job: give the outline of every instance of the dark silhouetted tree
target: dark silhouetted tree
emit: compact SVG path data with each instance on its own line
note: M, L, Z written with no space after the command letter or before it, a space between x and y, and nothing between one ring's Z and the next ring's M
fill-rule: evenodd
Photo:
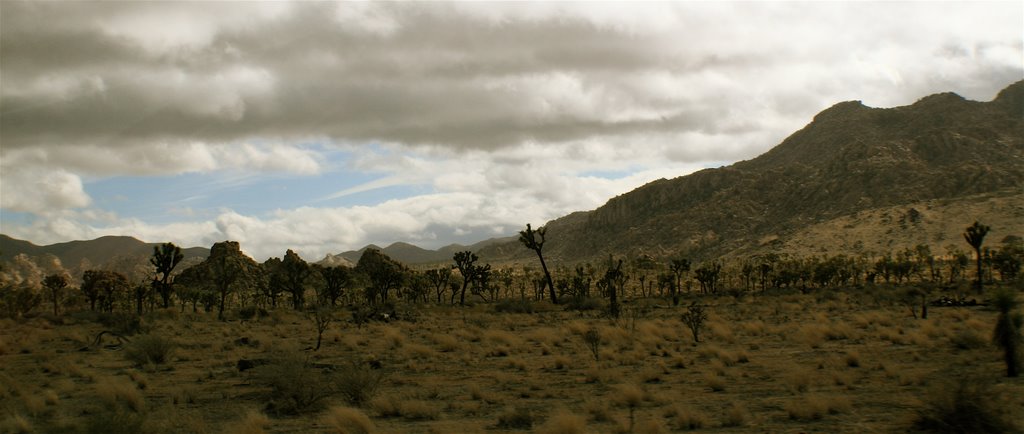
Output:
M534 231L528 223L526 229L520 232L520 241L523 245L532 250L537 254L544 274L546 284L549 290L549 293L552 303L558 304L558 302L554 284L547 266L544 259L542 251L545 241L546 227L540 227Z
M322 295L323 300L320 300L320 304L328 304L332 307L336 305L337 301L344 293L345 288L350 284L352 271L350 268L343 266L325 267L315 266L322 277L324 287Z
M375 249L367 249L362 255L355 268L356 272L364 276L369 284L366 294L368 303L376 303L378 298L381 303L387 303L390 290L397 288L403 283L405 276L405 270L403 266L380 251Z
M112 312L116 300L119 295L127 291L129 287L128 279L122 274L118 272L105 270L86 270L83 274L83 282L80 288L83 293L90 300L90 309L95 311L97 302L99 302L101 311Z
M722 267L722 265L713 261L712 263L703 265L695 271L695 276L700 284L702 293L710 293L712 294L717 292L717 285Z
M980 224L976 220L972 225L967 228L963 235L968 244L975 250L976 255L977 273L975 282L975 286L978 293L983 292L983 276L982 263L983 259L982 252L982 247L985 237L991 228L989 226Z
M617 294L622 290L626 280L626 276L622 269L623 262L620 258L617 262L609 255L608 265L604 275L598 282L598 286L609 298L609 315L613 318L618 318L621 312Z
M188 286L194 295L193 303L200 300L208 310L216 303L218 310L218 320L224 320L224 313L229 295L246 288L258 287L263 278L262 269L253 259L241 252L239 242L229 241L215 243L211 248L210 255L204 261L183 271L177 278L178 284Z
M156 267L156 276L153 282L153 287L160 295L163 302L163 307L167 309L170 305L170 298L173 291L173 284L170 278L173 269L185 258L180 248L172 243L165 243L158 246L154 246L153 254L149 262Z
M478 269L475 262L479 259L477 255L469 251L462 251L454 254L453 260L455 261L455 266L459 271L462 277L463 281L460 288L460 292L459 296L460 300L459 305L465 305L465 295L467 287L475 280Z
M431 269L426 271L426 276L430 284L435 290L437 298L437 303L439 304L443 303L442 297L445 290L447 289L448 283L451 277L451 268L445 268Z
M307 282L313 271L312 267L297 254L293 250L289 249L282 260L281 266L279 270L285 290L291 294L293 307L297 311L302 311L305 301L305 294Z
M53 313L56 317L59 313L59 305L62 292L70 284L70 277L65 273L55 273L46 276L43 280L43 286L48 290L53 306Z
M680 258L676 259L672 259L669 265L674 278L674 284L670 289L674 306L679 304L679 298L678 293L682 288L681 284L683 276L690 271L691 265L689 260L684 258Z

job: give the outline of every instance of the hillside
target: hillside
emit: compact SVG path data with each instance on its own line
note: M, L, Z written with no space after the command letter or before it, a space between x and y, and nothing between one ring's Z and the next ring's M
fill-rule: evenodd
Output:
M425 249L408 243L396 242L384 248L371 244L358 250L348 251L334 255L329 255L330 258L342 258L353 264L357 263L359 259L366 250L371 249L380 250L389 257L407 265L421 265L451 262L453 257L456 252L467 250L477 252L490 246L500 244L505 244L516 239L509 237L505 238L493 238L469 245L453 244L434 250Z
M0 234L0 260L8 260L19 254L25 254L31 257L40 257L46 255L53 255L59 259L64 268L72 272L72 276L77 278L82 271L93 268L113 269L129 275L137 274L133 269L148 265L148 258L153 254L153 248L159 243L147 243L129 236L107 236L85 241L74 241L43 246L38 246L30 242L16 239ZM205 259L209 254L209 249L198 247L182 248L185 259L183 263L190 263L194 258Z
M1007 87L991 102L970 101L951 93L928 96L909 106L884 109L867 107L856 101L839 103L815 116L812 122L763 155L722 168L708 169L670 180L660 179L611 200L596 210L571 214L548 223L547 255L553 260L567 263L599 259L609 254L663 257L683 254L698 260L779 250L782 246L816 244L832 253L855 252L856 239L849 241L849 248L834 245L835 238L856 220L855 226L873 225L864 216L899 207L924 207L923 202L941 201L955 210L957 201L979 202L967 212L942 214L941 218L919 223L907 241L890 231L891 244L872 247L878 249L920 238L933 241L933 250L955 241L963 227L976 220L1006 222L993 227L993 235L1024 234L1024 219L1018 218L1024 200L1019 193L1024 190L1024 80ZM487 248L480 254L490 262L530 260L530 252L513 242ZM1001 200L978 201L978 197L997 197ZM858 248L867 253L862 242Z

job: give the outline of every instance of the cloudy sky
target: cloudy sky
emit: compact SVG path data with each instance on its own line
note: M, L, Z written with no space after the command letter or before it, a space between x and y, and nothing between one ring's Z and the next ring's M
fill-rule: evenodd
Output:
M1020 1L997 3L517 3L143 2L3 2L0 10L0 233L43 244L115 234L196 247L231 238L259 260L295 249L307 260L373 243L409 242L430 248L513 234L530 221L536 225L574 211L592 209L645 183L755 157L810 121L815 113L846 99L877 107L905 105L933 92L952 91L974 100L991 100L1000 89L1024 77L1024 7Z

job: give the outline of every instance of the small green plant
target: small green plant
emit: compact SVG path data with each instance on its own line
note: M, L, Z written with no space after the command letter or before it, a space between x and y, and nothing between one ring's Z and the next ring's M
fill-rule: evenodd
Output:
M583 337L586 344L592 353L596 361L600 360L599 359L600 347L602 342L601 333L595 328L591 328L584 333Z
M137 366L141 366L149 364L160 365L168 362L173 354L176 345L173 340L156 335L142 335L135 338L126 346L125 353L125 357Z
M708 317L705 307L700 305L695 301L689 306L687 311L682 314L681 320L690 330L695 343L700 342L699 335L700 330Z

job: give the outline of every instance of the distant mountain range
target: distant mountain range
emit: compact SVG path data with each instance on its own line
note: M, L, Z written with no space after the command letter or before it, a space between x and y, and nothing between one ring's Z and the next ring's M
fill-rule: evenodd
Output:
M436 250L428 250L405 242L397 242L383 248L372 244L357 250L344 252L333 256L343 258L354 265L367 249L377 249L393 259L406 264L411 265L438 264L452 261L455 253L462 251L467 251L477 252L493 245L517 242L518 237L505 237L485 240L468 246L457 244L452 244Z
M6 235L0 234L0 258L5 260L22 253L32 256L52 255L60 259L64 267L73 267L84 262L97 266L101 266L117 256L136 256L140 255L151 256L154 248L159 243L146 243L132 237L124 236L106 236L86 241L74 241L43 246L38 246L30 242L12 238ZM205 258L209 255L209 248L193 247L181 249L186 258L198 257Z
M546 257L554 264L604 260L609 255L663 259L682 255L696 261L773 252L801 254L879 254L927 243L939 255L947 245L959 246L962 229L977 219L992 226L995 242L1008 235L1024 235L1024 84L1023 80L1007 87L991 102L970 101L950 92L927 96L908 106L884 109L866 107L858 101L842 102L816 115L809 124L766 153L753 159L668 180L660 179L612 199L596 210L573 213L547 223ZM0 261L22 252L31 256L54 255L69 269L120 262L144 264L154 245L129 237L111 237L41 246L0 235ZM401 241L382 248L372 245L320 259L324 265L354 265L367 248L379 249L392 258L409 265L450 263L456 251L471 250L494 264L536 261L535 256L513 237L489 239L469 246L455 244L431 251ZM186 257L204 259L210 250L198 247L185 249Z
M64 267L76 273L93 268L116 269L120 271L127 267L145 266L157 243L147 243L128 236L106 236L92 240L68 242L42 246L0 234L0 261L9 260L19 254L25 254L31 257L42 257L49 254L59 259ZM408 243L397 242L383 248L371 244L361 249L335 254L330 254L315 263L328 266L355 266L365 249L379 249L393 259L408 265L438 264L451 261L456 252L465 250L476 251L493 244L507 242L511 238L494 238L468 246L454 244L435 250L424 249ZM191 258L204 259L209 255L209 248L199 247L183 248L186 263L193 262Z
M815 116L812 122L766 153L754 159L669 180L658 180L610 200L597 210L574 213L548 223L546 254L553 262L599 261L611 254L630 257L645 255L662 258L680 255L696 260L747 256L765 252L881 254L916 243L930 244L937 254L945 244L963 244L959 233L976 219L990 224L996 242L1005 235L1024 235L1024 80L1008 86L991 102L970 101L950 92L925 97L910 106L883 109L866 107L858 101L839 103ZM534 260L532 254L514 241L485 247L479 254L485 260L497 262ZM856 233L868 238L854 240Z

